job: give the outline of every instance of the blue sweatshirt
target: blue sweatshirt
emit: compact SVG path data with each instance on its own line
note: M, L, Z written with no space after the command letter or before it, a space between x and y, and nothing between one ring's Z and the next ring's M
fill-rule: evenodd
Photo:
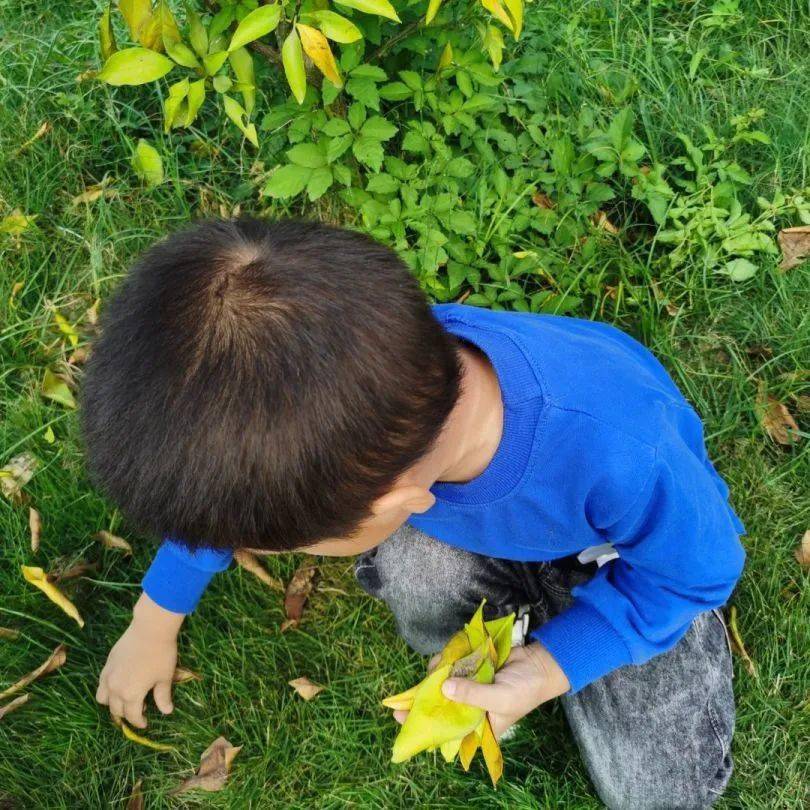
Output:
M504 408L503 436L494 457L480 476L464 484L438 482L432 489L437 503L424 514L411 517L410 524L435 538L479 554L520 561L549 561L610 542L619 557L601 567L588 582L573 589L573 605L532 633L560 664L575 692L620 666L643 663L675 646L697 614L725 603L741 572L745 556L738 537L745 530L728 503L728 489L707 458L701 422L658 361L637 342L609 325L570 318L488 310L452 304L436 306L433 313L450 333L484 352L499 378ZM178 542L164 542L142 584L147 594L167 610L190 613L214 573L228 566L231 552L211 550L189 552Z

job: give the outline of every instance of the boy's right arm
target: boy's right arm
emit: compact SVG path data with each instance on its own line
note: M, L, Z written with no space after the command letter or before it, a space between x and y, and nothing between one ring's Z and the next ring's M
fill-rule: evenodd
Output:
M181 544L167 540L160 548L143 581L144 591L134 608L132 622L112 649L101 675L96 697L99 703L108 705L113 716L122 717L138 728L145 728L144 705L148 692L153 691L157 708L165 714L172 711L171 686L177 659L177 636L186 614L193 611L210 579L218 572L227 568L232 558L232 552L218 549L189 550Z

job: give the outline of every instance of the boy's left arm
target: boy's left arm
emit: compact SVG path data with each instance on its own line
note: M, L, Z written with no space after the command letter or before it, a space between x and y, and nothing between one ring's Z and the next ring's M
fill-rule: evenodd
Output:
M673 647L683 637L696 615L725 604L741 573L745 555L738 537L743 531L712 474L702 460L675 438L658 448L652 468L629 509L603 532L606 539L612 541L620 557L599 569L589 582L573 588L571 606L531 633L537 643L527 646L524 653L513 651L520 661L528 654L532 668L522 662L520 671L532 684L516 682L506 674L512 660L497 674L495 685L469 685L452 681L459 694L446 696L500 712L520 716L546 700L569 690L575 692L621 666L643 663Z

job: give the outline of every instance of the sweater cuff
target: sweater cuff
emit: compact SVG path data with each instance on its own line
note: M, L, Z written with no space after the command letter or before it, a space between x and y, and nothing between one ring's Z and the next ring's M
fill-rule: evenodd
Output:
M626 645L616 631L599 612L586 603L575 600L571 607L551 619L530 634L545 647L565 673L571 685L571 694L576 692L619 667L632 663L631 655Z
M231 550L203 549L192 551L177 543L167 541L162 544L142 582L143 591L159 606L171 612L182 614L189 614L194 610L208 584L215 574L227 568L233 556Z

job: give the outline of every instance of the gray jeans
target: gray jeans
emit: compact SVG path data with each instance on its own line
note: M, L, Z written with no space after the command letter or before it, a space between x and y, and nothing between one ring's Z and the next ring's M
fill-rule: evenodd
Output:
M561 698L566 717L597 792L606 805L617 810L695 808L708 808L724 790L732 771L731 744L735 717L730 656L725 628L719 611L699 615L683 639L670 651L640 666L625 666L578 692ZM590 578L596 565L582 566L572 558L551 563L520 563L481 556L446 545L406 525L384 543L358 558L355 575L366 592L385 601L393 612L400 634L415 651L427 655L437 651L487 597L486 619L517 610L520 605L530 605L533 627L565 608L571 602L570 588Z

